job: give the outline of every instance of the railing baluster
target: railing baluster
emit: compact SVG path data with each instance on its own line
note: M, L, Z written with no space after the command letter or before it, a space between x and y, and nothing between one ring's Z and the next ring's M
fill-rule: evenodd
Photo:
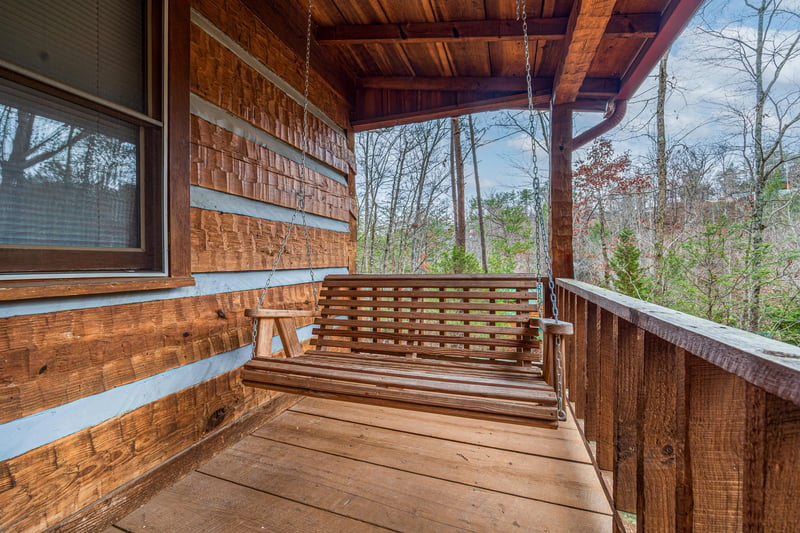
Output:
M577 418L581 419L585 419L586 413L587 389L586 359L587 345L587 301L581 297L577 297L574 316L572 321L576 328L574 338L574 354L576 370L575 375L575 388L570 390L570 399L575 402L575 413Z
M800 500L800 416L800 406L775 396L748 384L746 394L746 420L747 424L744 450L745 456L743 478L743 532L788 532L797 530L797 505Z
M584 435L588 441L597 441L600 405L599 399L600 381L600 356L598 348L600 332L599 327L600 313L596 304L587 302L586 355L586 381L587 385Z
M598 395L596 399L598 406L597 444L597 462L599 467L604 470L612 470L614 459L614 415L615 368L617 333L613 313L601 309L598 318L598 334L599 342L596 346L599 357L599 380Z
M796 363L800 358L798 348L571 280L559 280L559 292L565 316L575 324L576 334L570 345L567 382L577 418L583 418L584 438L596 442L592 455L598 469L613 469L613 505L616 510L635 514L638 531L739 531L750 532L797 531L797 510L800 505L800 373ZM628 527L626 517L617 517L616 527Z
M636 513L637 488L636 483L636 442L637 400L639 385L642 378L642 363L644 355L644 332L629 322L615 316L617 335L616 377L614 430L615 438L614 477L613 496L617 509L630 513Z
M741 492L743 465L743 451L745 399L744 381L712 364L689 354L687 358L687 429L686 452L688 472L686 477L692 481L685 491L687 498L691 498L691 505L685 510L686 522L698 530L741 531Z
M645 333L644 344L646 357L643 362L643 370L637 404L637 485L638 489L637 508L637 531L676 531L677 517L682 514L683 498L677 498L678 487L682 482L682 471L677 464L679 456L683 458L685 418L684 386L685 382L685 351L650 333Z

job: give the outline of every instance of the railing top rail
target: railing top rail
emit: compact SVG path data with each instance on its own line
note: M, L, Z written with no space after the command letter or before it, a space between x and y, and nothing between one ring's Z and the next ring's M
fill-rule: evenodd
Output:
M653 334L725 370L770 393L800 405L800 348L755 334L633 298L586 283L570 279L558 279L557 285L616 315L643 330Z

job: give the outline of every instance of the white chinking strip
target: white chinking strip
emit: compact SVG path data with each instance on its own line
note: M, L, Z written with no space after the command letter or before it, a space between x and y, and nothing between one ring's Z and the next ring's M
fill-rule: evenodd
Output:
M191 186L191 206L197 208L228 213L281 222L291 222L295 210L242 197L218 191L197 186ZM350 230L348 222L306 213L306 226L343 233L348 233ZM298 212L294 222L301 228L302 219Z
M192 7L191 12L191 22L200 28L207 34L217 41L238 57L246 64L255 70L302 107L305 99L302 92L296 89L240 45L197 10ZM345 130L313 103L309 102L308 109L311 114L320 120L341 136L346 136Z
M193 93L190 96L190 109L192 114L202 119L270 150L298 164L302 164L302 152L295 147L221 108ZM347 185L346 176L340 171L317 160L307 154L305 166L310 169L335 181L342 184Z
M171 289L46 299L4 302L0 304L0 319L15 316L104 307L161 300L203 296L229 292L262 289L269 271L250 271L248 272L237 272L194 274L195 286ZM277 270L271 282L272 287L311 283L311 275L309 269ZM314 279L320 282L327 274L347 274L349 270L345 267L314 269Z
M243 365L251 356L252 347L248 345L237 349L166 371L154 376L149 377L0 425L0 461L6 460L131 411L187 388L229 372ZM311 338L313 324L297 329L298 336L301 341ZM276 336L273 341L273 350L283 349L280 339Z

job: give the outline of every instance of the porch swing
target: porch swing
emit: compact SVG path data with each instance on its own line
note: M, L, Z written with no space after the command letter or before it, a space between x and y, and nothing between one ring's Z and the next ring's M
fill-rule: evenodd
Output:
M309 0L306 34L301 176L297 205L255 308L245 311L253 320L253 358L243 366L242 377L244 385L296 394L483 419L551 427L566 419L560 337L572 334L572 324L559 321L549 249L544 230L543 204L534 143L533 100L525 0L517 0L518 18L522 19L532 149L534 205L536 211L537 271L544 253L553 319L542 318L544 288L539 275L512 274L498 275L328 275L317 292L304 203L308 141L309 72L313 0ZM298 216L303 227L314 301L314 310L263 309L265 297ZM305 351L297 335L298 321L314 321L311 349ZM272 339L276 330L286 358L272 358Z

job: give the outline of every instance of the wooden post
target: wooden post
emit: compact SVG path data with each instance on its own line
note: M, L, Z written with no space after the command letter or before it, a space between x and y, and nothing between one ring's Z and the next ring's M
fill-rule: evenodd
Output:
M683 483L683 472L682 463L684 455L685 415L685 351L650 333L645 333L644 339L645 355L637 405L637 531L678 531L678 517L683 515L682 506L685 500L677 495L679 488Z
M800 406L770 394L752 385L747 385L745 394L746 404L745 419L747 424L744 450L745 458L742 476L744 483L742 500L743 504L743 532L784 532L795 531L797 527L797 510L800 506L800 462L797 457L800 446Z
M599 353L598 361L599 365L599 386L596 400L598 404L597 442L596 455L599 468L612 471L614 462L614 415L615 368L617 333L615 316L611 312L601 309L598 318L599 343L595 348Z
M583 298L576 295L576 302L573 320L576 330L574 346L575 369L575 379L574 390L570 389L570 397L575 403L575 414L577 418L584 419L586 410L587 390L586 356L587 342L587 301Z
M745 382L740 378L712 364L692 355L687 355L686 361L687 389L686 453L687 481L680 492L687 503L681 507L683 523L687 530L706 531L741 531L742 512L743 454L745 422Z
M629 322L615 317L617 334L617 349L615 375L616 384L615 388L614 425L615 441L613 499L617 510L636 514L637 489L636 484L636 440L637 400L639 383L642 377L642 364L644 352L644 332Z
M589 441L597 441L599 417L599 408L600 368L599 361L600 357L599 348L600 333L599 328L600 310L596 304L587 301L586 336L586 381L587 385L586 392L586 403L584 427L585 438Z
M574 278L573 259L573 212L572 189L572 141L573 129L572 110L570 105L551 105L551 138L550 161L550 234L549 238L554 278Z

